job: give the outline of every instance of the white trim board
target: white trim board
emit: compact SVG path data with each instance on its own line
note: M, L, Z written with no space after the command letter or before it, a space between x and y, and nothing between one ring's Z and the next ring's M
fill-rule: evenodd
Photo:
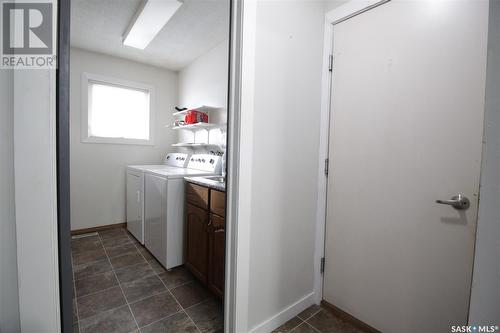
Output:
M255 327L248 332L253 333L267 333L273 331L284 323L295 317L298 314L307 309L311 305L315 304L315 293L311 292L296 302L289 306L284 309L277 314Z
M16 229L20 322L21 332L55 332L61 332L59 285L59 259L58 255L56 145L56 77L55 70L20 71L14 71L14 148Z
M324 173L325 159L328 158L329 145L330 111L331 73L329 70L329 58L333 48L333 34L334 24L338 23L386 3L391 0L353 0L332 10L325 14L325 20L322 76L321 101L320 142L319 146L318 191L317 217L316 226L315 258L314 297L315 304L321 302L323 293L323 276L320 270L320 262L325 253L325 239L327 196L327 178Z
M336 8L328 12L325 16L325 20L326 24L330 27L345 20L355 16L373 8L377 7L391 0L352 0L347 3ZM330 40L330 41L334 38L332 33ZM327 29L325 25L325 34Z
M251 167L252 169L254 124L253 117L255 77L255 54L256 32L257 0L245 0L243 4L243 19L241 54L241 77L246 79L241 81L239 122L238 127L238 146L233 145L233 149L238 151L238 160L234 162L233 170L237 173L238 181L236 193L231 193L237 204L237 210L235 214L235 218L232 222L232 226L237 226L236 235L236 256L235 260L236 266L234 271L235 285L233 285L235 295L234 322L234 332L248 332L248 324L250 261L250 241L251 211L252 207L251 198L252 188ZM246 154L240 154L241 150ZM234 190L229 186L230 191Z
M241 109L254 107L248 103L253 100L253 92L243 98L242 89L248 89L247 85L253 86L253 78L250 83L248 77L245 83L241 81L243 64L247 64L249 56L243 57L243 46L253 49L255 42L255 25L243 32L243 23L244 17L255 17L256 4L249 1L242 2L235 0L231 0L231 17L230 68L229 72L230 80L228 102L228 144L227 157L228 173L227 177L226 230L227 234L226 241L226 269L224 319L224 332L246 332L248 317L249 259L249 236L250 220L239 218L242 214L240 207L242 202L249 206L249 204L240 193L249 193L249 180L241 182L239 176L241 171L249 173L244 169L251 156L239 156L241 132L248 135L242 127L242 122L245 121L247 126L253 125L252 112L241 113ZM253 71L255 66L251 65L249 70ZM250 141L244 141L249 144Z

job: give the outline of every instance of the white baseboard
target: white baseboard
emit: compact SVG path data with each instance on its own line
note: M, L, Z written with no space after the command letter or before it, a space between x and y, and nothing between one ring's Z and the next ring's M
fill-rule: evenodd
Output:
M296 302L287 307L280 312L258 325L251 329L248 333L269 333L297 315L301 312L306 309L313 304L315 304L315 294L316 293L312 292L305 296Z

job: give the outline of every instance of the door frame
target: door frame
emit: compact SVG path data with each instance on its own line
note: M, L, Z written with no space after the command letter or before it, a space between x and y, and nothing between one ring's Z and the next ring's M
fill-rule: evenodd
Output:
M248 288L248 280L247 276L249 259L248 254L248 244L249 238L248 227L249 223L242 225L237 222L239 214L239 177L240 159L239 150L240 140L242 92L242 51L244 6L248 7L245 16L254 13L255 5L252 1L230 0L230 27L228 105L227 171L226 226L227 231L226 242L226 273L225 282L224 315L224 322L225 332L232 332L246 330L247 326ZM71 0L59 0L57 34L58 32L58 64L56 90L57 98L57 131L56 135L57 145L57 182L58 238L60 306L61 314L60 320L62 332L69 332L73 331L72 310L72 278L71 255L70 208L70 163L69 110L70 32L70 12Z
M73 273L71 261L71 237L70 214L70 26L71 0L58 0L57 49L57 56L58 66L56 72L56 148L57 174L57 228L59 267L59 282L60 316L61 332L73 332Z
M253 70L251 58L252 54L244 53L243 48L254 49L255 19L256 5L255 0L231 0L229 56L228 114L227 143L226 153L227 159L226 190L226 247L225 270L224 321L224 332L248 332L248 293L249 283L248 278L249 260L249 232L250 220L240 217L246 215L240 207L249 207L248 202L244 199L249 197L247 193L249 180L240 180L241 169L247 167L250 156L240 156L240 150L242 131L242 123L252 123L252 116L251 112L242 113L241 109L250 107L253 92L250 88L253 84L253 78L250 74ZM242 83L243 68L246 74L247 79Z
M316 227L315 259L314 266L315 271L314 286L315 301L319 304L323 299L323 280L324 276L321 270L322 260L325 256L325 246L327 199L328 194L327 192L328 178L325 173L329 156L330 118L332 110L331 105L331 94L332 72L329 70L330 66L330 57L333 52L334 25L342 22L367 11L387 3L392 0L367 0L363 1L355 0L350 1L330 11L325 14L323 52L321 96L320 141L319 146L318 191L318 197Z

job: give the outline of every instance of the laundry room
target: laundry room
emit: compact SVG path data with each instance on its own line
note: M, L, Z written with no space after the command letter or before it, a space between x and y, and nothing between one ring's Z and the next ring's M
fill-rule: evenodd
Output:
M142 332L173 331L214 332L223 330L223 306L225 275L225 158L227 129L230 7L229 0L205 1L109 1L73 0L71 10L70 86L71 250L73 277L73 319L75 332Z

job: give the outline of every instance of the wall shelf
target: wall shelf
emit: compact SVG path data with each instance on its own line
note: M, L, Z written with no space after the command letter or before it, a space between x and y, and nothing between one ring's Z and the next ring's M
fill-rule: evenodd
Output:
M181 129L188 130L198 130L203 129L208 130L214 128L222 128L226 126L226 124L219 124L207 123L199 122L199 123L184 125L180 126L176 126L170 127L175 130Z
M174 147L183 147L192 148L211 147L219 147L219 145L206 143L176 143L171 145Z
M202 112L207 113L214 111L222 110L224 108L218 107L206 106L204 105L199 107L193 108L189 108L188 110L180 111L173 113L173 116L182 116L187 114L190 110L194 110Z

